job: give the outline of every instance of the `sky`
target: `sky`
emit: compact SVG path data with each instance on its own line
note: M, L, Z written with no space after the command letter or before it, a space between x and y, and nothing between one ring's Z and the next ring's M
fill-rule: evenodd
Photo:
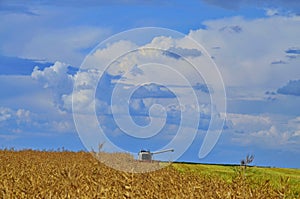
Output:
M121 150L135 154L143 148L155 151L171 146L175 149L175 153L162 155L161 158L172 158L179 161L238 164L248 154L254 154L254 165L266 166L300 168L300 3L295 0L258 1L236 0L229 1L213 0L167 1L152 0L148 1L125 0L103 1L36 1L0 0L0 148L51 150L64 149L76 151L94 149L103 141L107 151ZM200 155L199 151L206 148L207 153Z

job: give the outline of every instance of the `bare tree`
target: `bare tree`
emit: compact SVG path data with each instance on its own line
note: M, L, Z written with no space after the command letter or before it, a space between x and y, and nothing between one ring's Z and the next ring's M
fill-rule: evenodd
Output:
M241 160L240 164L241 162L241 166L244 166L246 168L254 159L254 155L250 155L248 154L245 159Z

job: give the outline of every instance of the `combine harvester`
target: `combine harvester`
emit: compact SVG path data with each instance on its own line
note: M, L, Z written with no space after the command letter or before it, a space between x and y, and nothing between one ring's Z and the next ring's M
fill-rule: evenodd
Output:
M141 150L138 154L138 160L141 161L150 162L154 159L151 157L155 154L158 154L168 152L174 152L174 149L168 149L164 150L155 152L151 152L148 150Z

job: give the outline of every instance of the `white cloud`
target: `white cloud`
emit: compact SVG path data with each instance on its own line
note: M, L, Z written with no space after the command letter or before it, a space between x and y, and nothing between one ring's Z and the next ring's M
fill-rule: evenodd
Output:
M286 50L291 48L300 46L299 29L300 17L280 17L276 16L271 18L248 20L239 17L229 18L205 22L207 29L191 31L189 35L205 46L214 58L220 69L227 87L235 89L228 93L231 100L247 100L253 102L257 100L264 100L264 91L278 88L290 80L300 76L298 58L291 60L286 55ZM86 114L94 114L95 104L103 113L109 113L111 87L118 82L124 90L129 90L138 85L152 82L161 83L178 96L182 97L185 104L174 106L175 111L180 110L191 112L197 109L190 101L193 93L187 92L186 88L204 82L191 66L183 60L164 55L161 50L140 50L116 60L119 56L138 47L134 42L122 40L115 43L111 43L104 48L96 50L88 58L79 72L74 76L67 74L67 65L57 62L52 66L43 70L35 69L32 74L33 78L38 80L46 88L50 88L56 95L56 103L61 103L61 107L72 110L72 90L75 79L77 89L73 94L76 111ZM288 126L282 127L270 114L258 115L228 113L229 131L234 131L232 141L244 144L257 144L264 147L286 146L297 143L297 139L292 142L291 138L298 136L299 132L297 121L291 120ZM142 45L148 47L157 47L165 49L195 49L186 38L176 39L169 37L156 37L151 42ZM157 99L153 95L151 99L137 100L131 105L135 110L148 109L155 103L161 103L170 109L171 99ZM203 107L197 113L207 117L211 116L210 97L202 92L195 91L202 105L210 104ZM214 77L210 70L201 59L202 56L191 56L190 61L203 63L203 72L210 77ZM278 114L285 115L286 113L280 110L285 96L280 97L270 107L279 112ZM94 91L98 85L100 75L104 87L108 88L95 96ZM162 63L170 67L164 67L152 64L149 68L142 63ZM279 64L271 64L275 60L281 60L285 62L284 67ZM118 109L117 105L112 105L118 113L125 114L124 109ZM62 123L55 124L63 129L69 125ZM106 70L107 66L112 60L116 61ZM207 127L209 122L203 120L203 126ZM128 101L124 100L118 105L122 105ZM271 140L272 144L263 144ZM1 118L10 117L4 114ZM182 76L187 77L188 83ZM98 99L99 95L104 98ZM125 76L121 79L119 75Z
M17 118L17 123L19 124L23 122L30 123L31 121L31 114L29 110L19 109L18 109L15 114L16 114Z
M300 130L298 130L294 132L293 136L300 136Z
M258 146L262 148L273 148L271 149L279 148L287 150L299 150L300 139L296 139L298 132L300 128L298 117L290 119L284 116L274 115L256 115L234 114L227 114L227 119L231 122L232 126L227 130L225 135L230 136L233 143L240 145L247 146Z
M299 151L299 138L298 141L293 139L296 135L294 132L290 131L280 131L276 126L272 125L269 129L259 130L261 131L250 132L250 133L243 136L234 137L233 140L238 143L244 145L256 145L262 148L268 148L277 149L279 148L292 151L295 147Z
M10 109L2 107L0 107L0 122L5 121L12 117L12 111Z
M264 7L271 8L276 8L291 11L296 13L297 15L300 11L300 9L299 2L294 0L267 0L263 1L259 0L233 0L229 1L215 0L203 0L206 2L210 4L222 7L228 9L235 9L235 10L245 6L255 6L259 8L266 8Z
M94 94L93 90L89 89L86 89L82 90L76 91L68 95L63 95L62 98L64 105L63 103L63 108L64 108L69 111L73 111L72 110L77 112L86 113L92 114L94 112L95 104ZM72 101L73 99L73 103ZM72 106L73 104L73 108Z
M0 124L2 131L5 135L12 135L16 134L18 136L22 136L22 134L26 134L31 133L29 134L40 133L49 134L53 135L57 133L67 133L75 131L71 116L64 113L58 113L53 119L51 115L44 115L40 113L34 113L29 110L21 109L13 109L5 107L0 107Z
M56 133L61 132L63 133L75 131L72 118L72 115L59 110L56 103L61 99L61 95L71 92L73 87L72 77L67 74L67 65L57 62L53 66L40 70L37 68L32 72L32 76L17 76L13 75L5 76L4 75L0 76L0 90L6 94L1 97L0 120L0 126L3 131L0 133L15 134L19 136L24 136L30 134L35 134L42 133L54 135ZM11 138L15 138L13 135Z
M74 66L79 66L87 52L84 52L88 49L91 49L96 43L108 36L112 32L108 29L90 26L85 26L65 24L67 20L62 20L62 18L66 18L66 12L59 9L49 11L39 7L36 13L43 13L39 16L23 15L16 15L12 14L8 15L1 15L0 20L1 26L5 31L1 31L0 46L0 53L6 55L51 61L53 62L57 60L71 64ZM69 19L74 16L67 14Z
M10 108L4 107L0 107L0 125L4 131L0 133L8 133L7 132L18 133L23 131L20 128L30 125L32 114L29 110L20 109L16 110L14 110Z
M59 105L59 106L63 106L62 97L64 95L69 94L72 92L73 88L73 76L67 73L68 69L68 65L65 64L60 62L56 62L53 66L45 68L46 69L41 70L37 67L35 67L31 75L32 78L40 82L43 86L45 88L51 89L53 91L54 99L55 103Z
M245 131L247 132L252 131L256 131L262 129L268 128L272 125L272 121L270 117L266 116L258 115L260 116L244 114L239 114L227 113L227 119L231 121L233 126L233 129L240 131Z
M299 135L300 127L300 117L295 117L297 118L290 119L287 123L288 128L292 131L295 131L295 134L298 135Z
M31 40L26 43L21 56L24 57L38 58L42 58L53 61L58 60L64 61L77 66L83 61L84 55L83 53L80 53L80 51L93 47L98 40L108 33L106 31L100 28L88 27L71 27L73 28L68 28L52 30L50 31L46 30L39 33L35 35Z
M111 43L103 48L98 49L87 57L80 70L75 77L75 85L76 89L73 96L76 96L75 101L78 99L86 106L83 107L89 107L83 100L91 99L86 103L94 103L93 101L94 95L93 90L97 86L108 87L112 87L113 84L121 84L120 88L130 91L136 87L134 86L140 86L145 84L154 83L165 86L170 90L178 97L179 95L185 102L190 101L192 94L189 90L187 94L187 88L191 87L200 82L203 82L202 78L193 67L187 62L183 60L177 60L172 57L166 56L160 48L165 49L176 47L189 52L189 50L185 44L184 48L179 46L174 46L178 41L169 37L155 37L152 41L141 46L146 48L133 51L139 47L134 42L122 40ZM160 95L161 98L168 98L168 96L161 96L162 92L169 93L162 90L156 90L152 97L159 98L155 95ZM112 95L108 92L100 93L98 95ZM98 85L101 75L102 77L102 85ZM64 96L64 99L69 99L68 102L70 102L70 96ZM192 46L192 52L195 51L194 46ZM201 91L196 91L198 95ZM124 55L126 56L119 57L119 56ZM110 64L108 69L106 67ZM203 100L204 96L200 98Z
M268 18L248 20L241 17L236 17L207 21L204 23L208 28L191 31L189 35L204 45L211 54L213 56L222 73L226 86L246 87L250 89L261 88L277 88L286 82L291 79L295 79L300 76L300 71L298 70L299 59L291 61L286 57L285 50L295 46L300 46L300 40L298 36L300 33L300 16L286 17L282 17L276 16ZM220 31L226 27L230 27L235 26L240 27L241 31L236 32ZM288 63L283 67L279 65L270 66L270 64L278 59Z
M53 66L48 67L42 70L39 69L38 66L35 67L33 71L31 77L41 82L44 86L44 88L57 88L60 86L64 86L62 85L62 81L66 82L67 87L65 88L60 88L63 90L67 90L67 92L70 88L70 85L72 85L72 76L67 74L68 69L68 65L60 62L56 62Z
M110 44L101 49L98 47L96 51L88 55L82 64L81 68L88 69L97 69L103 72L109 65L110 63L114 61L125 53L131 52L131 51L136 49L138 46L134 43L128 40L120 40ZM110 71L111 74L115 75L117 71Z
M278 13L280 12L276 9L268 8L264 10L266 11L266 14L268 16L272 16L280 14Z
M234 126L234 127L238 127L238 125L244 126L250 123L254 124L259 123L263 125L265 124L269 126L271 125L271 121L269 117L267 116L256 115L240 114L227 113L227 118L231 121ZM250 132L251 131L253 130L248 128L250 127L249 126L244 129L249 129Z

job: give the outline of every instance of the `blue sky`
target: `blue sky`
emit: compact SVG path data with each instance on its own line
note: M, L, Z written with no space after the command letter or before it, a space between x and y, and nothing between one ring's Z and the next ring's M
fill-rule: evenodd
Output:
M101 1L90 1L83 3L72 1L55 2L51 1L0 1L0 148L11 148L55 149L63 147L70 150L80 150L85 149L82 132L78 134L73 120L72 95L74 85L84 89L74 93L79 105L75 111L84 114L89 118L89 109L94 107L90 100L84 101L90 94L87 88L97 80L97 73L92 70L78 70L85 57L94 58L100 63L105 63L106 59L123 50L134 48L137 44L132 41L118 42L103 49L94 49L99 43L113 35L133 28L152 27L168 28L185 34L203 46L216 64L224 82L227 107L226 121L219 139L213 150L205 157L199 160L198 153L209 126L212 117L222 117L225 113L218 109L219 115L214 116L208 90L211 86L202 80L196 81L187 66L180 69L184 64L181 59L170 53L164 53L166 59L160 57L159 61L170 64L188 77L189 81L194 83L193 88L200 102L199 125L196 129L187 121L183 128L185 132L197 131L191 145L178 160L213 163L237 163L248 154L255 154L254 164L281 167L300 167L300 137L300 15L300 3L294 0L258 1L235 0L231 1L212 0L170 1ZM109 139L124 150L135 153L142 148L158 150L169 142L174 132L179 129L182 109L178 105L179 101L171 90L188 93L185 84L179 81L169 86L148 83L137 89L129 102L128 109L135 123L142 126L149 124L149 110L152 105L158 103L165 107L166 113L165 124L158 135L148 139L139 139L128 136L119 128L112 111L121 110L121 106L112 106L111 98L114 87L121 78L116 66L112 65L110 69L102 73L96 92L96 113L99 124ZM132 75L122 82L122 88L139 85L137 78L149 72L151 78L160 77L174 83L178 80L164 75L164 69L158 67L154 72L138 65L142 59L140 54L134 54L136 65L130 62ZM195 59L203 54L203 50L197 51L184 40L162 38L159 44L173 52ZM154 107L153 113L156 122L164 121ZM185 106L187 116L192 110L191 106ZM150 40L141 45L153 45ZM183 141L192 134L187 133L182 139Z

